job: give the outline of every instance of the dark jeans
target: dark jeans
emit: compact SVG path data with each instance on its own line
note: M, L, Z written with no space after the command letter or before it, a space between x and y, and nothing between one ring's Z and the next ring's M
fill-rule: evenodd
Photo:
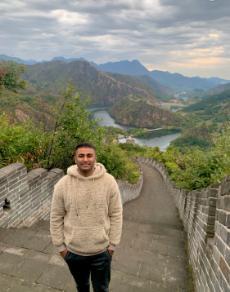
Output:
M65 255L65 260L69 267L71 273L76 283L78 292L90 292L90 286L89 279L91 274L91 279L93 287L94 292L109 292L109 287L111 268L111 257L108 251L106 251L99 254L90 256L83 256L72 253L73 252L68 252L66 256Z

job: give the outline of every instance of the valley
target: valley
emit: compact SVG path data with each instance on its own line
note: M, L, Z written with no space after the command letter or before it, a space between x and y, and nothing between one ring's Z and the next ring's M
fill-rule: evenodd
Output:
M220 131L223 123L229 122L230 111L229 106L229 84L226 80L215 78L206 79L202 78L190 78L174 73L155 71L150 72L138 61L124 61L105 64L101 66L79 59L68 60L64 58L55 58L50 61L24 65L24 72L21 78L26 80L26 87L15 92L4 89L1 94L0 104L2 111L6 112L12 121L21 122L32 119L38 125L43 125L43 128L48 130L53 128L55 123L55 113L63 104L63 93L68 85L71 84L87 107L105 107L108 112L102 112L102 126L115 126L125 130L132 128L144 129L130 135L145 138L148 129L160 128L173 133L174 129L182 130L179 141L183 144L185 140L196 140L201 144L200 140L210 141L212 132ZM203 135L204 130L208 133Z

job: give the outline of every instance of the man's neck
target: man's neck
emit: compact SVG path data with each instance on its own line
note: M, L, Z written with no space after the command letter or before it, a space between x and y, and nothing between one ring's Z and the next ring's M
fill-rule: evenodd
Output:
M93 175L94 171L95 168L91 169L93 170L87 171L83 171L79 169L78 170L79 174L85 177L89 177L89 176Z

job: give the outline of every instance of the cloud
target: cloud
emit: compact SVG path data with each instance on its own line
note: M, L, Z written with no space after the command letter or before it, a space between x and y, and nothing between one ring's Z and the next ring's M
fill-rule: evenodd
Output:
M68 11L63 9L59 9L55 10L52 10L50 14L51 16L52 17L53 17L59 22L62 24L67 25L82 25L86 24L89 20L87 16L87 15L82 14L77 12Z
M0 4L0 54L6 54L20 57L25 59L32 58L40 60L47 59L60 55L74 57L82 57L100 63L125 59L139 59L144 65L156 69L178 71L183 74L209 76L213 74L230 79L230 68L226 66L230 59L230 41L229 37L230 29L228 25L230 18L230 0L224 0L143 0L119 0L115 1L105 0L64 1L60 0L47 1L43 0L14 0L8 1L2 0Z

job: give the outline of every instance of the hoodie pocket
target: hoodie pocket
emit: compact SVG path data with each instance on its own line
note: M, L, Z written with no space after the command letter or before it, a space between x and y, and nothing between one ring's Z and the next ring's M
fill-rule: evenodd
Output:
M108 245L109 241L108 235L107 235L103 226L96 226L92 227L82 227L74 228L73 231L70 242L69 243L69 247L73 249L74 250L84 253L96 253L100 251L106 247Z

